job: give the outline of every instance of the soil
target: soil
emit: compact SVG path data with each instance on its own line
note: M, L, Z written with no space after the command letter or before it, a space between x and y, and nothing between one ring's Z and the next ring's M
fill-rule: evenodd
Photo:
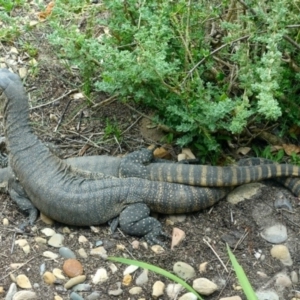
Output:
M278 190L288 193L283 189L271 183L265 187L263 193L259 196L236 205L221 201L210 209L188 215L183 222L168 226L168 216L158 215L164 230L171 235L173 227L178 227L186 233L186 237L180 245L171 251L169 240L165 240L166 248L162 254L155 254L149 246L146 250L142 245L134 250L131 244L136 238L122 234L120 231L110 235L108 225L100 226L98 233L88 228L69 227L70 234L62 233L65 225L56 223L50 227L65 235L64 245L75 251L83 247L88 254L91 248L96 248L96 242L101 240L110 256L123 256L150 263L172 272L174 264L178 261L183 261L194 267L198 277L205 277L219 284L220 289L212 295L203 297L208 300L214 300L235 295L245 298L230 264L223 239L224 234L235 236L233 244L239 246L233 251L243 268L255 290L263 287L277 273L283 270L282 264L270 256L271 244L262 239L259 234L261 229L252 216L253 209L261 203L267 202L272 203ZM36 73L28 75L24 81L30 100L32 126L41 140L54 146L54 151L62 158L81 155L94 155L98 154L121 155L154 144L160 147L163 133L155 128L150 128L148 119L143 116L151 116L151 112L136 104L129 106L114 99L103 105L109 96L93 92L92 97L95 102L90 104L86 97L76 98L82 87L79 75L75 70L70 71L57 59L53 57L52 49L42 37L42 33L38 29L30 34L32 43L36 43L38 50L38 69ZM17 227L27 219L6 194L1 194L0 219L8 218L9 226L0 225L0 284L5 290L0 296L3 300L12 280L11 275L26 274L32 283L37 283L34 289L40 299L54 299L54 295L59 295L64 299L69 299L70 292L63 289L63 284L47 285L41 277L41 266L45 263L45 270L51 271L55 268L61 268L65 259L61 257L53 261L42 256L43 251L49 250L57 253L57 249L47 245L36 244L34 237L43 236L40 230L48 226L39 219L34 226L22 232ZM92 290L101 292L101 299L111 299L107 292L116 288L116 282L123 280L124 265L117 264L119 271L112 275L108 266L111 262L89 255L87 259L79 258L84 267L84 272L87 276L86 283L91 283L91 278L101 266L108 270L109 280L101 284L94 285ZM286 214L273 208L273 217L287 226L291 245L290 250L295 263L292 267L284 269L288 274L293 270L299 271L300 262L297 256L299 245L298 235L300 222L298 218L300 208L298 199L288 194L294 209L294 214ZM142 286L143 292L135 296L128 293L134 282L128 287L122 285L123 294L114 299L150 299L153 283L159 279L168 285L171 281L150 271L148 284ZM20 43L15 41L14 45L7 43L0 45L0 57L10 56L9 52L12 46L19 49ZM19 238L26 238L32 251L26 255L21 248L13 243ZM171 145L165 145L174 159L179 149ZM24 66L29 67L26 54L21 48L18 57L23 58ZM202 275L199 271L199 264L208 262L207 271ZM14 270L9 266L13 263L25 263L21 269ZM77 241L80 235L85 236L90 243L82 244ZM258 259L253 255L259 251L264 255L264 259ZM18 72L19 65L8 65L13 71ZM283 294L284 299L292 299L287 290ZM291 289L299 291L299 284L295 284ZM241 244L236 236L245 236ZM82 292L81 296L85 297L91 292ZM120 244L124 246L124 251L116 247ZM209 248L204 239L208 241L214 251ZM166 294L158 299L169 299ZM264 273L266 278L259 276L258 272ZM29 37L24 33L23 41ZM220 260L227 266L225 270ZM187 282L192 284L192 279Z

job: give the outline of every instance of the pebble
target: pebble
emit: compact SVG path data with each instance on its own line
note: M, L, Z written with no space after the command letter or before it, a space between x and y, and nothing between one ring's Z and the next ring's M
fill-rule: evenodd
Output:
M12 299L13 300L26 300L37 299L37 296L35 292L29 291L20 291L16 293L15 293Z
M141 243L137 240L134 240L131 244L132 248L134 249L138 249L140 244Z
M83 258L87 258L88 256L84 248L79 248L81 249L77 249L79 250L77 251L80 257Z
M61 296L55 295L54 298L54 300L63 300L63 298L59 297Z
M66 247L62 247L59 249L59 253L62 257L67 258L71 258L75 259L76 257L75 253L73 251Z
M17 292L17 287L15 283L14 282L12 283L11 284L5 298L5 300L11 300L16 292Z
M69 228L70 227L63 227L62 232L65 234L70 234L71 232Z
M166 292L169 298L174 299L177 297L179 293L183 290L183 286L179 284L168 284L167 289L166 287Z
M279 259L283 265L287 266L291 266L293 263L292 259L291 258L290 253L288 249L285 245L276 245L272 247L271 252L272 257Z
M56 233L55 234L51 236L51 237L48 241L48 245L53 246L51 247L59 248L63 246L64 236L62 234Z
M256 292L256 297L257 295L258 300L279 300L279 296L277 295L275 291L271 290L266 290L264 291L260 291Z
M137 277L135 281L136 285L140 286L146 284L148 281L148 269L144 269L141 274Z
M172 235L171 250L175 249L173 248L178 245L185 239L186 235L184 231L178 228L174 227L172 233Z
M276 198L274 202L274 207L277 209L285 209L292 212L293 210L292 206L290 202L281 191L278 191L276 195Z
M134 272L140 267L137 266L132 265L128 266L124 271L123 274L124 276L128 274L130 274Z
M99 292L92 292L88 297L87 295L86 300L99 300L101 295Z
M177 300L196 300L198 299L196 295L190 292L184 294Z
M3 226L8 226L9 224L9 220L7 218L3 218L2 222Z
M193 267L188 264L184 262L176 262L173 267L173 270L176 275L185 280L187 280L193 278L196 274L196 273Z
M141 287L134 287L129 290L129 294L133 295L137 295L141 293L143 291Z
M161 281L156 281L153 286L152 289L152 297L154 298L158 298L164 294L165 284Z
M54 268L52 272L56 278L63 280L67 279L66 278L62 273L62 270L57 268Z
M73 300L84 300L84 298L83 298L78 294L74 292L73 291L70 295L70 299Z
M21 274L16 277L16 282L18 286L25 289L29 289L33 287L32 286L27 276L23 274Z
M15 241L15 244L21 247L25 254L26 252L26 254L30 253L30 247L26 239L19 239Z
M48 241L44 238L40 237L35 237L34 239L36 243L41 244L46 244L47 242Z
M199 267L199 271L202 275L202 273L206 273L208 264L208 262L204 262L200 264Z
M21 268L24 264L25 263L12 263L11 265L10 263L10 268L15 269Z
M45 235L45 236L50 237L54 235L55 233L55 231L53 229L49 228L45 228L40 231Z
M181 214L177 215L169 215L168 218L173 224L177 223L181 223L185 222L186 218L186 215L184 214Z
M93 256L98 256L104 259L108 258L107 257L107 252L104 247L101 246L93 249L92 248L90 254Z
M53 260L58 258L59 256L59 255L50 251L45 251L44 253L43 251L43 256L47 258L53 259Z
M110 265L109 263L109 267L111 271L113 274L118 271L118 269L115 264L111 263Z
M67 259L64 263L62 268L64 272L68 277L72 278L83 274L83 267L81 263L78 260L74 259Z
M40 275L43 275L45 273L46 267L45 263L42 263L40 266Z
M96 247L102 246L103 245L103 241L99 240L101 241L96 241L95 246L96 244Z
M43 279L45 283L50 285L54 284L54 283L56 280L56 278L54 274L48 271L43 274Z
M288 288L292 286L292 282L290 278L285 274L283 273L279 273L281 274L277 274L275 284L276 291L282 291L286 288Z
M297 284L298 282L298 275L296 271L292 271L291 274L291 279L294 284Z
M80 235L78 239L78 242L81 243L88 243L88 240L85 236L81 235Z
M99 268L96 272L96 273L93 278L92 281L94 284L106 282L108 279L108 275L106 269L103 268Z
M132 276L129 274L128 274L124 276L122 282L123 285L128 286L131 284L132 280Z
M245 200L246 199L250 199L255 196L260 194L261 192L261 188L265 186L264 185L260 183L256 182L253 183L245 184L238 187L228 194L226 198L228 202L235 205L236 204Z
M92 288L93 287L89 284L79 284L75 286L74 286L72 290L76 292L84 291L85 292L90 291Z
M121 284L122 283L118 282L116 283L118 288L114 290L109 290L108 293L109 295L118 296L122 294L123 292L123 290L121 288ZM127 275L125 276L129 276L131 275Z
M49 225L53 225L54 223L54 221L52 219L45 215L41 212L40 214L40 218L45 224Z
M286 226L285 226L282 224L278 224L271 226L264 229L261 233L261 237L265 239L267 241L274 244L278 244L283 242L286 241L287 237L287 231Z
M199 293L207 296L210 295L215 292L218 288L218 286L214 283L206 278L198 278L193 281L193 288Z
M85 281L86 280L86 276L85 275L81 275L76 277L70 279L70 280L66 282L64 286L66 288L64 289L69 289L76 285Z
M158 245L153 245L151 248L152 251L157 254L161 254L165 252L164 248L162 246Z

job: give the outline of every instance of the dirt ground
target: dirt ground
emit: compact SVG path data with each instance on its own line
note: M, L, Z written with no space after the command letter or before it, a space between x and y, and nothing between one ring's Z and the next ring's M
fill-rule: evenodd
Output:
M256 198L234 205L222 200L211 209L187 215L185 221L168 226L168 216L159 215L158 219L162 222L164 230L171 235L173 227L178 227L186 233L184 241L175 250L170 250L170 241L164 240L167 246L163 254L155 254L150 248L146 249L142 246L134 250L131 244L136 238L117 232L111 236L107 225L100 226L97 233L88 228L69 227L70 233L65 235L64 245L74 251L84 246L87 253L96 246L96 242L101 240L110 256L124 256L153 264L172 272L174 263L182 260L195 268L197 277L205 277L217 283L221 288L212 295L203 297L208 300L214 300L235 295L245 298L229 262L223 237L229 235L233 236L233 245L238 245L234 252L255 290L265 286L275 274L283 270L288 273L293 270L298 272L300 267L299 252L299 199L287 194L295 210L292 216L273 209L273 217L287 226L291 245L290 249L294 262L292 267L284 269L280 262L271 257L270 252L272 245L261 238L259 234L261 229L254 220L252 212L260 203L272 203L279 188L285 192L284 188L276 187L271 183L264 189L262 194ZM52 55L51 48L44 40L37 40L43 36L37 31L31 37L38 46L38 71L34 76L29 74L23 81L30 97L31 115L32 125L37 135L46 143L54 145L54 151L62 158L81 155L94 155L98 154L121 155L154 144L161 147L160 137L162 133L150 128L150 122L144 115L151 117L151 112L137 105L127 105L114 100L102 105L110 96L93 93L94 103L89 106L86 98L80 96L82 85L77 71L70 72ZM5 294L12 282L11 274L26 274L32 284L37 283L34 289L40 299L54 299L54 295L58 294L64 299L69 299L69 292L63 289L63 282L52 285L45 284L41 276L41 267L44 263L48 272L56 267L61 268L65 259L61 258L54 260L47 259L41 255L46 250L57 252L53 247L36 243L34 237L42 236L41 229L49 226L38 220L34 227L22 233L17 227L24 222L26 217L21 214L16 206L6 194L2 194L0 204L0 243L1 247L0 260L0 287L4 287L4 293L0 295L1 300L5 298ZM150 272L147 284L142 287L143 292L138 295L130 295L128 291L134 284L127 287L122 284L123 294L114 299L151 299L152 287L155 281L160 280L167 284L172 281ZM125 266L117 264L119 271L113 274L109 271L109 280L101 284L94 285L92 290L101 292L101 299L111 299L107 292L116 288L116 282L122 281ZM91 278L101 266L109 270L107 261L90 255L86 259L78 258L83 265L87 278L86 283L91 283ZM12 44L4 43L0 46L0 57L12 57L9 53L12 46L18 49L19 45L16 41ZM32 250L26 255L21 248L14 244L15 240L25 237ZM299 283L283 293L283 299L291 299L293 295L292 290L300 290ZM168 149L174 160L181 149L168 144ZM223 262L227 267L226 271L213 251L204 242L204 238L208 241ZM10 263L26 263L21 269L15 271L10 267ZM199 265L204 262L209 262L206 273L200 274ZM62 232L65 225L56 223L51 226L56 232ZM27 67L26 53L20 52L16 57L23 58L24 66ZM81 234L90 242L83 245L77 241ZM17 73L22 65L7 65ZM253 255L260 250L265 259L258 259ZM4 218L8 219L9 226L1 225ZM124 251L117 248L118 244L124 245ZM238 243L239 237L245 235L242 243ZM266 273L266 277L259 276L258 272ZM169 299L166 294L158 299ZM82 292L83 298L91 292ZM21 38L26 41L27 36ZM192 280L187 281L192 284Z

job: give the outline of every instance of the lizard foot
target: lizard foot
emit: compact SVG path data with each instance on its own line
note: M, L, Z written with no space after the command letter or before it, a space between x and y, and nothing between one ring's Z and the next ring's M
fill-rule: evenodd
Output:
M143 236L150 245L157 244L161 245L161 246L165 247L164 243L159 240L157 236L161 236L170 237L163 230L160 222L154 218L149 216L150 210L145 203L136 203L128 206L122 211L119 217L119 223L121 230L130 235L139 236Z

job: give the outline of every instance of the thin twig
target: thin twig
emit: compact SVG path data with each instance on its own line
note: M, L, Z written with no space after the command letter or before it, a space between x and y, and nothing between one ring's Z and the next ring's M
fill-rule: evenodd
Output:
M209 247L218 259L224 268L227 273L229 272L227 268L223 262L220 257L209 243L208 241L203 238L204 243L209 246Z
M54 100L50 101L51 102L46 103L33 107L30 108L30 110L32 110L46 106L56 102L60 100L73 93L78 91L78 89L75 89L71 90L63 95L59 97Z
M72 100L73 99L69 100L59 120L54 130L54 132L56 132L61 123L68 108Z

